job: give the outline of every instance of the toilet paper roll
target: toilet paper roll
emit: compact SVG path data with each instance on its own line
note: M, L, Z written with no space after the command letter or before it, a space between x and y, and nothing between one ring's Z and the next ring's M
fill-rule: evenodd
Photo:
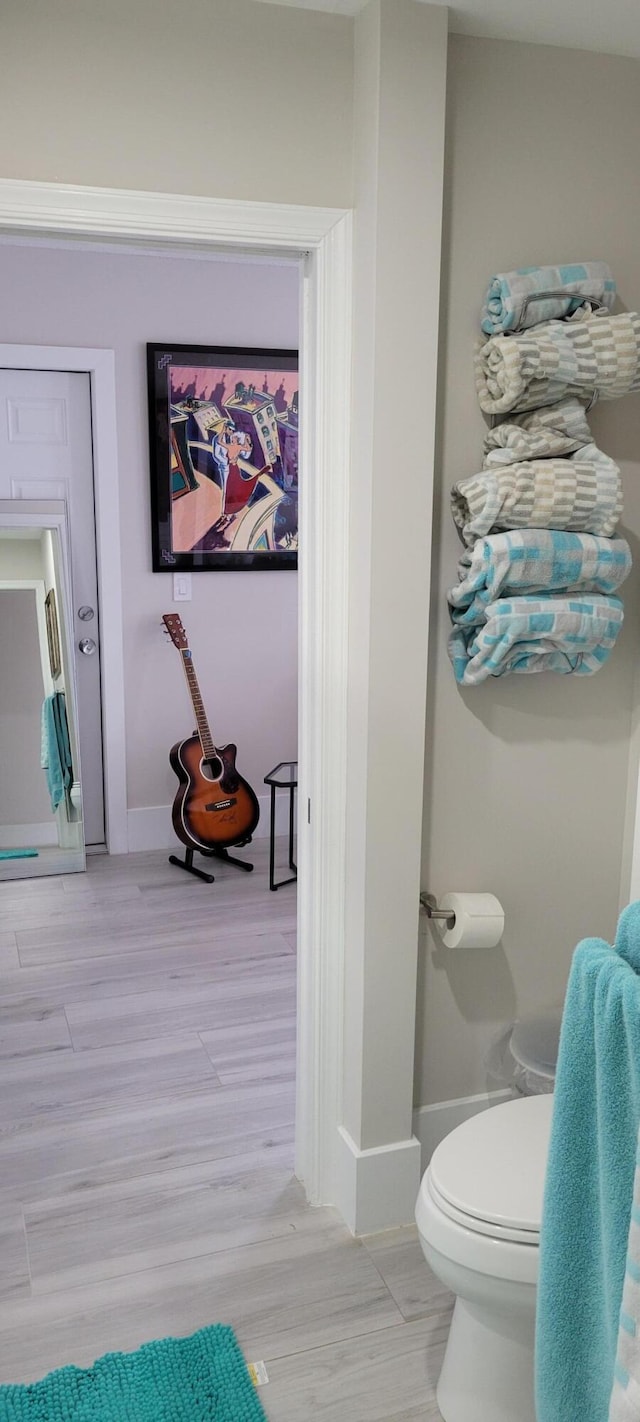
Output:
M449 929L446 924L446 920L439 920L438 925L444 944L450 948L483 948L496 946L502 937L504 926L504 912L500 903L495 896L489 893L461 893L451 892L444 895L439 901L438 908L455 912L455 923L453 928Z

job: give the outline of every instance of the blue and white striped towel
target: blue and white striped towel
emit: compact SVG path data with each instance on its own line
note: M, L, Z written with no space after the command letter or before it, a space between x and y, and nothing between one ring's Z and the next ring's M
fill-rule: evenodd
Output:
M556 318L562 318L587 301L596 305L604 305L611 311L616 293L616 285L609 265L600 261L560 266L530 267L496 275L490 281L482 310L481 329L489 335L531 326Z
M627 541L552 529L515 529L480 539L462 554L458 568L459 583L447 593L453 622L467 628L481 626L486 619L488 607L500 599L516 595L530 595L548 592L557 597L573 592L609 595L616 593L631 569L631 554Z
M635 1173L633 1205L629 1231L625 1278L624 1282L620 1315L613 1388L610 1401L609 1422L637 1422L640 1417L640 1140L639 1136Z
M491 677L498 677L510 673L534 673L544 671L590 675L599 670L609 657L623 622L623 606L617 598L593 595L577 595L571 598L550 598L520 597L499 600L486 606L484 626L478 627L453 626L448 643L448 651L457 683L467 686L476 685Z
M640 1105L640 902L630 905L620 916L614 947L600 939L585 939L574 952L562 1019L541 1227L536 1330L536 1422L606 1422L611 1398L632 1203ZM590 830L597 834L600 827L596 793ZM637 1422L638 1412L626 1412L621 1417Z

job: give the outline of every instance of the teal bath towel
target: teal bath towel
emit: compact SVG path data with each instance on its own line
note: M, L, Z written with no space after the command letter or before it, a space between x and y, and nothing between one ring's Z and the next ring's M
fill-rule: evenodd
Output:
M46 772L48 789L54 814L73 782L73 769L66 706L64 693L57 692L45 699L42 709L41 726L41 766Z
M538 1422L607 1422L612 1385L632 1206L637 1138L640 1119L640 902L635 902L621 914L614 949L600 939L584 940L575 951L568 985L561 1031L541 1236L536 1339L536 1398Z

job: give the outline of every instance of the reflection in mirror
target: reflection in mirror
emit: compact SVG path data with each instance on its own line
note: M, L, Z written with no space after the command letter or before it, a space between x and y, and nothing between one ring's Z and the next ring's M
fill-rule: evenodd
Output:
M81 871L85 866L74 674L68 618L66 553L60 527L0 527L0 880Z

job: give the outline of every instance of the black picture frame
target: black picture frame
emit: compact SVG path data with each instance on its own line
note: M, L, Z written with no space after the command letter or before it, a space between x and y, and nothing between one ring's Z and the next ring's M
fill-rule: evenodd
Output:
M51 675L54 680L61 676L62 668L57 610L55 591L51 588L45 598L45 617L48 651Z
M153 572L199 571L295 570L297 566L298 510L298 351L289 349L147 343L152 539Z

